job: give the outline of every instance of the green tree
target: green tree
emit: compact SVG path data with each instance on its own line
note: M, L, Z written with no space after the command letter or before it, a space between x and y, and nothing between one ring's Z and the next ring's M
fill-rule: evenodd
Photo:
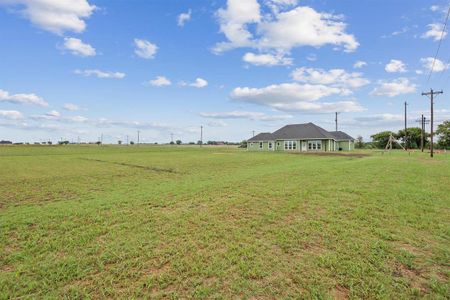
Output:
M118 144L121 145L122 143L121 139L120 141L119 139Z
M364 144L363 137L359 135L356 140L355 147L355 148L359 148L360 149L364 148Z
M450 120L446 120L448 121L444 121L442 124L438 125L438 129L436 130L436 134L438 138L438 145L443 148L445 149L449 149L450 147Z
M239 144L239 148L247 148L247 142L248 141L244 140Z
M421 128L415 127L411 128L407 128L408 144L408 148L413 149L415 149L420 148L421 140ZM402 138L403 139L405 135L405 130L403 129L399 130L395 137L398 139ZM424 138L426 142L427 135L425 133L425 137Z
M176 140L176 144L178 145L182 144L182 141L180 140Z
M389 140L389 138L391 134L395 136L395 133L394 133L390 131L384 131L375 134L371 136L373 144L376 148L385 148ZM394 142L393 144L393 148L400 148Z

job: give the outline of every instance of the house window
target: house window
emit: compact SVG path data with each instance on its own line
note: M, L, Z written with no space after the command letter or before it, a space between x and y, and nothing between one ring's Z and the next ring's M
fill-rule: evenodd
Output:
M295 141L284 141L284 149L287 150L296 150L297 148L297 142Z
M268 149L272 149L272 145L273 146L272 142L268 142Z
M322 148L322 141L320 140L316 141L308 141L308 150L321 150Z
M259 142L259 148L262 149L263 149L263 142Z

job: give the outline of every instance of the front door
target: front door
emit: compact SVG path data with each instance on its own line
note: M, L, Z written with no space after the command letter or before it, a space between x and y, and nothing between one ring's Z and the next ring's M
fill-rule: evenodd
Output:
M301 147L302 151L307 151L307 147L306 149L307 146L306 141L302 141L302 149Z

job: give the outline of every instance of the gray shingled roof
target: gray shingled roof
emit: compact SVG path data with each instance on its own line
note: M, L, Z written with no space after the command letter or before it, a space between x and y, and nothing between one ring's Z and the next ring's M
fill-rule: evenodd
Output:
M273 135L272 133L267 132L265 133L260 133L253 137L247 140L250 142L255 141L269 141L274 140Z
M341 131L337 131L329 132L322 128L312 123L307 123L303 124L295 124L287 125L278 130L273 133L261 133L255 136L248 140L249 142L262 141L287 140L292 140L296 139L300 140L309 139L324 139L345 140L355 140L351 136Z
M334 139L334 136L324 129L312 123L307 123L305 124L297 124L287 125L276 131L272 134L275 139L280 139L284 140L289 139Z
M329 133L334 136L335 140L354 140L354 138L350 136L346 133L341 131L333 131Z

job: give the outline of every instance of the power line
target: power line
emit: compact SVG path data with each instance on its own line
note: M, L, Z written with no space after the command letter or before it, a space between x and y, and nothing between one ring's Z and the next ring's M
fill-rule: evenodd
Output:
M438 46L432 65L430 69L430 72L428 76L427 83L428 83L431 77L435 64L437 58L445 33L446 28L450 13L450 6L449 6L445 20L443 28L438 45Z

